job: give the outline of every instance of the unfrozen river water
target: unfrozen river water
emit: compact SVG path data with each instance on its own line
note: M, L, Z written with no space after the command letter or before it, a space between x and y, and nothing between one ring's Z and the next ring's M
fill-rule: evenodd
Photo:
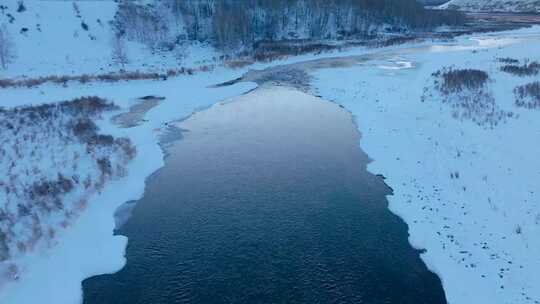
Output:
M256 90L231 102L218 105L196 114L176 125L183 130L181 139L167 144L165 166L148 180L145 196L136 204L132 216L117 232L129 237L126 268L115 274L95 277L84 281L85 303L113 304L158 303L445 303L444 293L438 277L427 269L407 240L407 226L387 209L386 195L392 193L381 178L365 171L369 158L358 147L360 136L349 113L336 105L291 89L276 87Z

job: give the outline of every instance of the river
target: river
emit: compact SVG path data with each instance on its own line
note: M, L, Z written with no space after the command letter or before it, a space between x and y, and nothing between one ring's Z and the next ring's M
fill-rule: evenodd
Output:
M369 158L359 147L361 137L349 112L333 103L309 95L312 73L317 70L357 66L384 71L392 78L393 70L414 69L421 63L410 59L411 55L468 51L475 52L538 39L538 35L525 33L512 35L482 35L455 42L402 47L349 56L318 58L249 71L242 77L217 85L223 86L245 81L258 83L259 88L235 99L220 103L171 125L172 132L163 137L162 146L167 155L164 167L148 179L145 195L139 202L126 204L117 220L123 224L116 232L129 238L126 267L116 274L93 277L83 282L84 303L405 303L446 303L445 295L438 277L429 271L409 243L406 224L388 210L386 196L392 193L380 178L366 171ZM134 112L137 120L126 125L141 123L142 116Z
M440 279L429 271L409 243L406 224L388 210L386 196L392 193L382 178L366 171L370 158L358 147L361 137L349 112L334 104L290 88L277 86L260 88L233 100L215 105L175 124L180 133L176 140L164 140L165 166L148 179L144 197L134 205L131 217L116 232L128 236L127 265L119 273L94 277L83 282L85 304L189 303L446 303Z

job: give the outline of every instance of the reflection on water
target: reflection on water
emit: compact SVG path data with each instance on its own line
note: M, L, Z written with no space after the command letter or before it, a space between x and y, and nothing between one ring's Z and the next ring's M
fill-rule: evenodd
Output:
M181 139L168 146L165 167L149 179L145 196L137 203L132 216L118 232L129 237L126 267L117 274L95 277L84 281L85 303L107 304L168 303L446 303L439 279L426 268L408 242L407 226L388 210L385 197L390 191L380 178L366 172L368 157L358 147L360 137L349 113L335 105L290 89L276 87L257 90L232 102L213 106L177 124L184 131Z

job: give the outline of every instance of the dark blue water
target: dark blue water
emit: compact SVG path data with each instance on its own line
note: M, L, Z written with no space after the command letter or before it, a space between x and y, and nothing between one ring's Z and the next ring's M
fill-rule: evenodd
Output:
M380 178L367 172L368 157L358 147L360 137L348 113L335 105L277 88L277 93L270 95L262 91L252 93L235 102L218 106L202 112L181 123L183 138L168 147L165 167L149 179L145 195L137 204L130 219L116 232L129 237L126 267L116 274L93 277L83 282L85 304L187 303L446 303L440 280L427 269L407 240L407 226L387 209L386 195L391 191Z

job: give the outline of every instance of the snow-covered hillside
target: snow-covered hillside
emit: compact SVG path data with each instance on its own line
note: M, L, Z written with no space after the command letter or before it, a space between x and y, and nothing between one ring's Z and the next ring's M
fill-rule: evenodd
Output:
M540 0L452 0L442 5L441 8L448 9L455 9L467 11L480 12L540 12Z
M436 10L425 10L413 0L382 0L374 2L369 0L347 1L300 0L288 1L255 1L253 5L243 1L225 0L199 0L181 1L167 0L101 1L97 0L76 1L4 0L0 4L0 34L6 33L13 45L9 63L0 72L0 78L29 77L52 75L96 74L122 70L133 71L161 71L172 68L201 66L220 61L224 52L249 57L254 49L261 48L261 41L297 40L304 44L306 39L323 40L329 44L349 40L391 39L398 35L412 34L418 31L430 30L441 25L462 24L464 17L452 11Z
M1 71L3 76L16 75L32 75L39 74L41 70L47 70L49 74L59 74L88 72L106 68L106 63L110 58L109 36L110 30L108 22L113 18L116 7L116 3L112 1L81 1L77 2L65 1L24 1L24 8L20 8L17 0L4 0L2 4L5 8L0 11L0 23L7 27L15 46L15 58L7 71ZM69 66L69 63L76 61L82 63L76 66Z
M217 54L210 48L194 43L185 46L182 54L190 54L179 59L177 54L166 52L156 52L145 45L130 41L125 41L127 63L123 65L115 63L113 49L114 31L111 24L118 9L118 3L114 1L50 1L28 0L21 2L17 0L1 0L0 5L0 25L6 28L14 47L14 57L5 70L0 69L0 78L27 76L31 77L47 75L70 75L93 74L115 71L122 69L129 70L157 71L186 65L197 66L211 60ZM23 3L22 8L19 3Z

